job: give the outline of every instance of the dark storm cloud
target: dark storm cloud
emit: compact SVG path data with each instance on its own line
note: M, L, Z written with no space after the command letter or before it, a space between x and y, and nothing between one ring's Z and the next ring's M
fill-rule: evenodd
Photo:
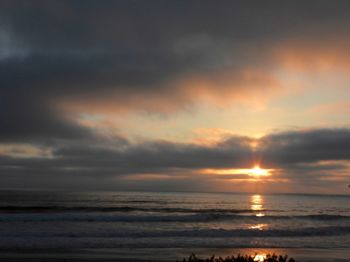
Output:
M124 103L132 93L147 97L160 94L169 103L189 103L193 101L184 94L177 95L180 102L166 98L181 92L169 84L181 78L194 75L203 75L210 76L227 69L237 73L247 65L251 67L266 62L264 51L271 44L290 37L318 36L336 31L343 31L349 27L348 11L350 4L346 1L290 1L203 1L31 1L1 1L0 6L0 64L1 118L0 139L16 139L28 137L73 137L85 131L67 121L67 117L53 108L56 101L69 98L76 102L112 92L115 96L115 104ZM220 94L220 86L214 86L212 92ZM142 107L144 103L132 103L134 107Z

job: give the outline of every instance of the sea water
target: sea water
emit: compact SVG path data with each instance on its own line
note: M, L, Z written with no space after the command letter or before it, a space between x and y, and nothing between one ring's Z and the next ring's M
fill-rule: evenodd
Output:
M339 248L350 248L350 196L300 195L239 194L231 193L151 193L129 192L57 192L35 191L0 191L0 249L16 251L21 250L47 250L116 249L129 248L134 250L148 248L155 250L161 250L165 248L181 248L191 250L197 248Z

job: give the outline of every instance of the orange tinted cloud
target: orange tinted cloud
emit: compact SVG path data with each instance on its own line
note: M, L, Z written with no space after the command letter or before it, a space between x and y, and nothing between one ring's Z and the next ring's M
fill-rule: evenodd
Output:
M97 113L105 114L126 113L131 111L167 114L185 110L191 110L192 107L203 103L211 104L220 107L232 105L232 103L248 105L252 108L260 109L268 100L282 89L282 82L267 70L245 69L238 72L231 70L208 75L193 75L178 79L171 83L166 83L167 87L160 90L155 90L138 92L131 89L128 91L118 89L118 88L95 94L86 95L82 97L65 97L56 102L58 108L72 112Z
M315 80L335 76L339 73L348 72L350 68L350 53L348 49L350 40L340 36L325 39L319 37L314 39L305 37L300 39L290 37L281 42L277 42L261 50L261 53L254 52L255 57L246 56L248 63L242 59L242 65L229 65L214 69L194 72L173 77L159 84L159 87L151 86L147 89L147 82L143 88L121 88L117 86L108 89L77 96L63 97L56 103L62 108L72 112L100 113L105 114L125 113L131 111L169 114L185 110L190 110L194 106L205 103L220 107L247 105L258 110L263 107L272 99L282 95L288 95L296 90L310 87L300 76L307 75L312 76L315 72L323 73L319 75L314 75ZM234 55L227 52L227 59L233 63L236 59Z
M312 108L311 109L312 112L317 113L331 115L350 115L350 102L348 101L336 101L338 102L329 103L316 106Z
M7 156L14 158L52 158L53 154L51 148L39 146L37 146L30 144L22 144L16 143L18 144L0 144L0 155Z
M272 55L278 64L280 64L284 69L299 71L304 73L309 72L321 71L330 73L338 71L350 71L350 52L348 48L350 44L350 39L341 35L335 35L337 34L325 37L315 37L317 38L306 37L299 39L287 39L281 43L276 45L272 50Z

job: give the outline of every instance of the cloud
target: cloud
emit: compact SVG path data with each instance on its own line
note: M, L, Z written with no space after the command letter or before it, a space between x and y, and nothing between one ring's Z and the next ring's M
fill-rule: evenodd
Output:
M200 176L198 170L209 168L218 169L249 167L255 161L261 160L267 167L280 167L280 177L305 180L301 173L322 186L319 177L330 179L330 175L347 169L347 165L321 164L325 161L349 161L349 129L319 129L269 134L259 140L260 147L251 147L257 140L249 137L215 134L210 138L202 137L194 143L178 143L162 140L134 142L116 132L106 132L99 126L88 126L89 120L81 121L83 114L101 115L140 112L169 115L203 104L213 104L221 108L232 105L238 107L243 103L252 107L287 89L292 91L297 87L288 83L288 73L318 70L322 73L349 69L348 58L349 1L310 1L304 2L282 1L220 1L214 4L210 1L143 1L45 1L33 2L14 0L0 2L0 144L0 166L2 185L12 186L31 185L93 187L98 180L103 188L108 187L116 179L117 187L154 188L158 186L171 188L170 181L179 187L191 188L195 181L199 188L210 188L213 178ZM127 176L153 177L153 182L127 182Z
M0 141L5 142L30 142L34 140L40 140L47 143L50 139L78 139L92 136L91 131L75 124L73 120L62 116L41 100L46 98L34 97L30 98L32 95L30 90L28 94L11 94L12 91L7 92L5 89L4 92L0 97L0 117L1 121L0 136Z
M75 137L87 131L73 121L80 113L93 111L103 113L134 110L158 113L170 113L185 109L200 103L229 104L236 100L251 103L254 98L262 99L284 88L283 83L273 69L281 64L291 64L285 51L276 56L276 48L281 46L293 50L293 56L297 53L305 54L303 43L307 42L312 49L322 35L331 36L334 41L327 45L326 50L331 49L334 42L344 39L350 22L346 11L349 7L348 1L322 1L303 3L271 1L261 4L249 1L221 2L214 5L209 1L177 1L173 3L158 1L145 2L125 1L96 3L92 1L43 1L32 3L19 1L2 1L0 8L0 50L1 119L5 119L6 128L0 128L0 139L16 139L20 137ZM302 45L294 50L287 41L291 39ZM339 52L335 50L336 57L340 57Z
M254 138L232 136L212 145L203 145L188 143L178 143L163 141L151 141L135 144L122 139L113 145L96 141L91 141L87 143L68 142L64 144L59 143L50 149L50 158L38 156L30 158L3 154L0 158L0 165L1 173L6 175L2 177L2 185L8 185L9 180L16 181L17 186L25 185L27 180L39 180L49 187L55 187L50 178L64 178L59 184L63 187L73 186L75 182L70 183L69 176L74 181L84 180L84 185L93 187L95 180L97 184L105 181L114 181L113 185L118 189L129 183L130 189L142 187L143 183L149 184L151 180L160 181L164 185L175 180L182 184L186 181L196 180L199 184L208 185L213 182L213 190L221 190L214 187L214 183L223 183L228 180L233 187L242 182L242 175L234 178L230 175L226 177L203 173L202 170L223 170L245 168L251 168L259 160L262 167L275 169L269 181L279 183L288 182L295 186L299 184L305 186L309 184L322 188L327 186L326 181L330 181L338 186L347 181L350 164L349 143L350 129L319 129L304 131L294 131L268 135L261 139L259 149L254 151L249 145ZM182 190L175 186L172 190ZM152 190L157 190L156 185Z
M342 115L347 116L350 114L350 102L348 101L337 101L339 102L328 103L316 106L310 109L311 112L316 113L320 113L324 115L329 115L330 117L335 115L342 116Z
M277 165L307 163L328 160L350 160L350 154L349 150L350 144L350 134L349 129L316 129L314 130L294 131L269 135L261 139L260 143L261 149L261 155L264 156L266 162L271 162L277 164Z

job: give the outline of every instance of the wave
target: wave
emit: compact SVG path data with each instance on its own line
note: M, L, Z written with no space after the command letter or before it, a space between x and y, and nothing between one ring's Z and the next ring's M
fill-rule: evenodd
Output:
M0 238L13 237L25 237L48 238L60 237L77 238L125 238L129 239L136 238L176 238L180 237L189 238L245 238L284 237L313 237L320 236L318 237L331 236L342 236L350 234L350 227L344 226L326 226L322 227L309 227L293 229L270 229L266 230L250 229L193 229L183 230L141 231L130 231L110 230L107 232L95 232L59 233L35 232L2 234Z
M248 209L197 209L187 208L165 207L149 207L127 206L106 207L100 206L38 206L0 206L0 213L25 213L32 212L30 213L59 212L132 212L136 211L151 212L181 213L227 213L236 214L240 213L253 212L252 210ZM267 211L266 209L261 211Z
M147 222L151 223L174 222L202 222L231 221L251 223L259 223L280 220L297 220L324 221L350 221L350 216L334 215L318 215L286 216L267 215L262 217L253 215L228 214L224 213L204 213L184 214L162 215L155 215L151 214L145 215L141 214L129 215L121 213L117 214L80 213L66 213L38 214L34 213L30 214L19 214L4 214L0 215L0 222L123 222L136 223Z

